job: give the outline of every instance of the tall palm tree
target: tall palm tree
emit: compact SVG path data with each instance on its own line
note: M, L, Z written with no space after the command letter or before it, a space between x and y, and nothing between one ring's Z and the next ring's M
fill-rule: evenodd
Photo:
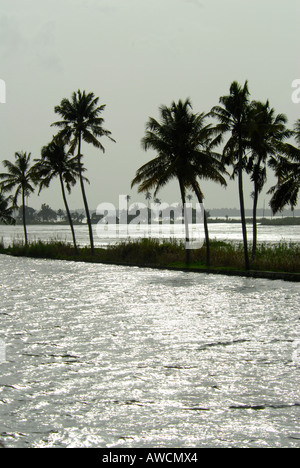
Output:
M289 204L293 210L297 205L300 188L300 118L295 124L293 133L298 147L288 143L284 143L281 148L283 154L272 157L272 158L269 164L274 170L277 178L277 184L270 189L268 193L274 194L273 195L270 202L270 205L274 214L283 210L285 206Z
M100 115L106 107L105 105L98 106L99 97L95 97L94 93L87 93L79 90L72 94L71 100L64 98L59 105L55 107L55 113L59 114L63 120L55 122L51 125L61 128L57 136L70 146L69 153L74 154L77 147L77 163L81 189L86 215L89 232L91 251L92 255L94 252L94 244L91 220L82 173L82 158L81 147L83 141L92 145L103 152L106 151L99 139L104 136L108 137L112 141L116 141L110 136L111 132L103 128L104 119Z
M77 160L68 153L66 153L64 143L54 138L48 145L43 147L41 151L41 159L35 159L35 164L32 169L35 178L39 184L39 194L43 188L48 188L53 179L57 177L59 178L62 195L69 223L72 235L75 250L77 253L77 247L74 227L66 196L65 185L69 194L79 177L78 164ZM81 169L82 173L84 170L82 167Z
M216 174L215 168L218 163L205 147L211 130L209 125L204 126L205 114L193 114L191 102L188 98L184 103L180 99L178 103L173 102L170 108L162 105L159 110L161 123L151 117L146 125L146 133L142 141L142 145L145 150L152 149L156 151L157 156L146 164L139 168L131 185L139 184L138 192L146 192L154 188L154 195L172 179L177 179L179 186L184 213L186 232L186 263L189 263L190 255L188 246L189 236L186 208L186 189L193 189L198 197L203 201L203 195L197 181L197 177L206 178L215 178L225 184L225 179Z
M11 206L10 205L12 201L12 196L6 197L5 196L0 189L0 222L4 223L5 224L12 225L16 223L16 221L13 217L13 207Z
M243 239L245 263L246 270L250 270L250 264L249 260L245 212L243 182L243 172L246 166L246 158L245 154L246 144L246 138L248 133L249 111L249 97L248 82L246 81L243 87L235 81L230 85L230 94L225 96L220 97L219 101L220 105L212 108L211 113L219 122L214 129L220 133L216 142L220 143L225 135L229 132L231 135L223 150L224 162L234 166L233 178L238 173L238 182L240 206Z
M28 240L26 224L26 211L25 202L27 197L34 192L32 173L30 163L31 153L27 154L22 151L15 153L15 164L7 160L2 161L4 166L9 172L0 174L1 186L3 191L11 191L16 189L12 199L13 206L17 207L19 198L21 195L22 203L23 225L24 231L25 245L28 245Z
M253 261L256 255L257 241L257 207L259 195L262 191L267 179L267 165L270 158L276 156L280 150L282 141L289 136L291 132L284 127L287 121L286 115L280 114L276 115L274 109L269 107L269 102L264 103L257 101L253 101L250 106L249 121L249 145L250 155L248 161L247 172L250 173L250 178L254 185L254 190L252 194L253 200L253 233L252 256Z

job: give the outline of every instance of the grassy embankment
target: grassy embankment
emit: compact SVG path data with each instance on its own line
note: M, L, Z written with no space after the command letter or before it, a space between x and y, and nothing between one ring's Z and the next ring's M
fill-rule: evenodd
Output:
M38 241L26 246L21 243L13 243L10 247L4 248L3 242L0 242L0 254L38 258L79 261L84 262L105 263L121 265L128 265L186 270L184 244L175 240L161 241L150 239L143 239L135 241L128 241L102 248L95 249L95 255L91 256L89 247L81 247L76 256L73 245L58 241L46 243ZM252 276L288 279L295 281L300 281L300 244L281 243L276 245L262 244L258 246L256 259L251 264ZM244 275L244 258L242 245L237 245L225 242L211 241L211 265L209 272ZM200 250L191 250L191 262L188 269L192 271L208 271L205 262L205 245ZM270 272L266 276L262 272ZM285 277L282 273L286 273Z

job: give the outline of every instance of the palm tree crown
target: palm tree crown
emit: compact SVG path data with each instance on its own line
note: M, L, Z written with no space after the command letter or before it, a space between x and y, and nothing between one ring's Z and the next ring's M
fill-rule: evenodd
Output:
M160 114L160 122L151 117L146 125L146 133L142 141L142 146L144 150L153 149L157 153L156 157L138 169L132 182L132 186L139 184L138 192L146 192L154 188L154 195L172 179L178 179L182 203L185 208L186 190L190 188L198 192L199 197L203 200L203 195L198 184L197 177L204 179L212 179L226 185L226 181L222 175L223 167L209 149L211 140L212 129L210 125L205 124L206 114L193 114L190 99L183 102L179 99L178 103L173 102L171 107L161 106L159 110ZM185 236L188 240L188 231Z
M11 225L15 224L16 220L13 217L13 207L9 205L11 204L12 198L11 196L7 197L5 197L3 192L1 190L0 193L0 222Z
M100 115L104 110L107 105L98 105L99 98L95 96L92 92L87 94L79 90L72 94L71 100L64 98L59 105L54 108L55 113L59 114L64 119L53 123L52 126L56 126L61 129L58 135L58 137L70 144L70 151L73 155L81 139L88 143L89 143L105 152L105 149L99 139L101 136L107 136L110 140L115 141L111 136L111 132L103 128L104 119Z
M0 174L1 186L4 191L10 191L16 188L16 191L13 198L13 205L17 207L18 205L18 198L23 192L25 197L29 196L34 191L34 187L32 183L32 174L30 165L31 153L28 154L21 151L15 153L15 164L7 160L3 160L3 165L9 172Z
M216 155L209 151L210 140L212 133L211 124L205 125L206 114L192 114L192 108L189 98L183 103L180 99L177 105L174 101L170 107L160 106L161 123L151 117L146 126L146 134L142 141L142 146L145 150L152 149L156 151L157 155L154 159L139 168L131 185L140 184L138 191L143 192L155 188L154 195L173 178L177 178L185 188L192 188L192 184L198 176L204 179L212 179L226 185L226 181L220 172L225 172Z
M31 153L27 154L26 152L15 152L15 164L7 160L2 161L4 166L8 172L0 174L1 185L2 191L9 191L16 190L12 198L13 206L17 208L20 195L22 199L23 215L23 223L25 240L25 244L28 244L25 214L25 200L30 194L34 192L34 187L32 175L32 171L30 165Z
M297 206L300 189L300 118L295 124L295 129L293 133L298 147L287 143L284 143L281 147L282 153L272 158L269 164L274 170L278 181L276 185L272 187L269 191L273 195L270 203L273 213L283 210L285 206L289 204L293 210Z
M39 183L39 193L44 188L48 188L52 180L57 177L62 176L64 182L69 193L79 177L77 160L65 151L65 146L63 142L54 137L50 143L42 148L41 153L41 159L35 159L35 164L32 169L32 172ZM85 170L81 165L81 172Z

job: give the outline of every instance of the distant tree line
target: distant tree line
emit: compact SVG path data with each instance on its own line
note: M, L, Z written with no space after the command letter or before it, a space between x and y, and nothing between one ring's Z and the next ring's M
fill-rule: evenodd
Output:
M42 204L40 210L37 210L29 206L25 205L25 214L27 225L47 223L68 223L68 217L66 211L61 209L55 210L51 208L48 204ZM19 208L13 211L13 223L19 224L23 224L23 204ZM73 223L81 224L85 217L84 213L77 211L72 211L71 216Z
M163 105L159 108L159 120L150 117L146 124L145 134L141 141L144 151L153 150L157 155L138 169L130 187L138 185L138 192L144 192L148 203L153 195L155 202L158 192L172 180L177 179L183 210L192 192L200 204L204 203L204 194L201 187L201 181L208 180L226 187L228 178L237 179L245 261L245 269L251 268L245 214L244 175L248 175L252 182L253 226L251 259L255 259L257 240L257 209L259 197L267 182L267 168L272 169L278 182L268 190L271 195L270 206L274 214L289 205L293 210L297 204L300 185L300 118L292 130L287 127L287 116L275 112L268 100L264 102L251 100L247 80L242 86L234 80L227 95L220 97L219 103L207 113L194 113L190 99L173 102L170 107ZM49 143L41 149L40 157L31 161L31 153L16 151L14 163L4 159L3 165L7 172L0 173L0 219L5 223L14 223L14 210L19 207L24 229L25 245L28 241L26 220L29 215L25 201L37 188L38 192L49 187L53 179L59 179L66 216L70 225L75 251L77 247L74 228L74 218L69 209L67 196L76 183L80 185L90 241L91 253L95 253L91 217L84 185L89 182L85 175L86 170L83 160L83 146L89 143L104 153L103 136L114 142L110 131L105 129L102 114L106 105L98 105L99 98L93 94L78 90L72 94L71 99L64 98L53 110L62 119L51 124L59 130ZM204 211L204 223L207 267L210 265L210 248L208 224L208 213ZM44 221L50 217L50 207L44 205L38 214ZM186 248L186 263L190 262L190 250ZM185 221L187 242L189 238L189 224Z

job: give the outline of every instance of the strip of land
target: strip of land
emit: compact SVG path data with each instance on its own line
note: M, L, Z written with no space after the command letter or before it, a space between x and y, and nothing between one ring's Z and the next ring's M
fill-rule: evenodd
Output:
M300 282L300 244L282 243L273 245L259 244L258 246L255 260L251 262L251 268L248 272L244 268L244 255L242 246L220 241L212 241L210 247L210 267L206 267L206 250L205 245L200 249L191 251L191 260L188 266L185 262L185 251L184 244L175 240L163 241L151 239L143 239L139 240L122 242L115 245L111 245L106 248L96 248L94 255L91 255L89 247L79 247L77 253L71 244L58 241L54 241L46 243L41 241L34 242L28 245L16 243L8 247L0 244L0 254L24 257L109 264L124 266L131 266L179 271L227 275L257 278L278 279L296 282Z

